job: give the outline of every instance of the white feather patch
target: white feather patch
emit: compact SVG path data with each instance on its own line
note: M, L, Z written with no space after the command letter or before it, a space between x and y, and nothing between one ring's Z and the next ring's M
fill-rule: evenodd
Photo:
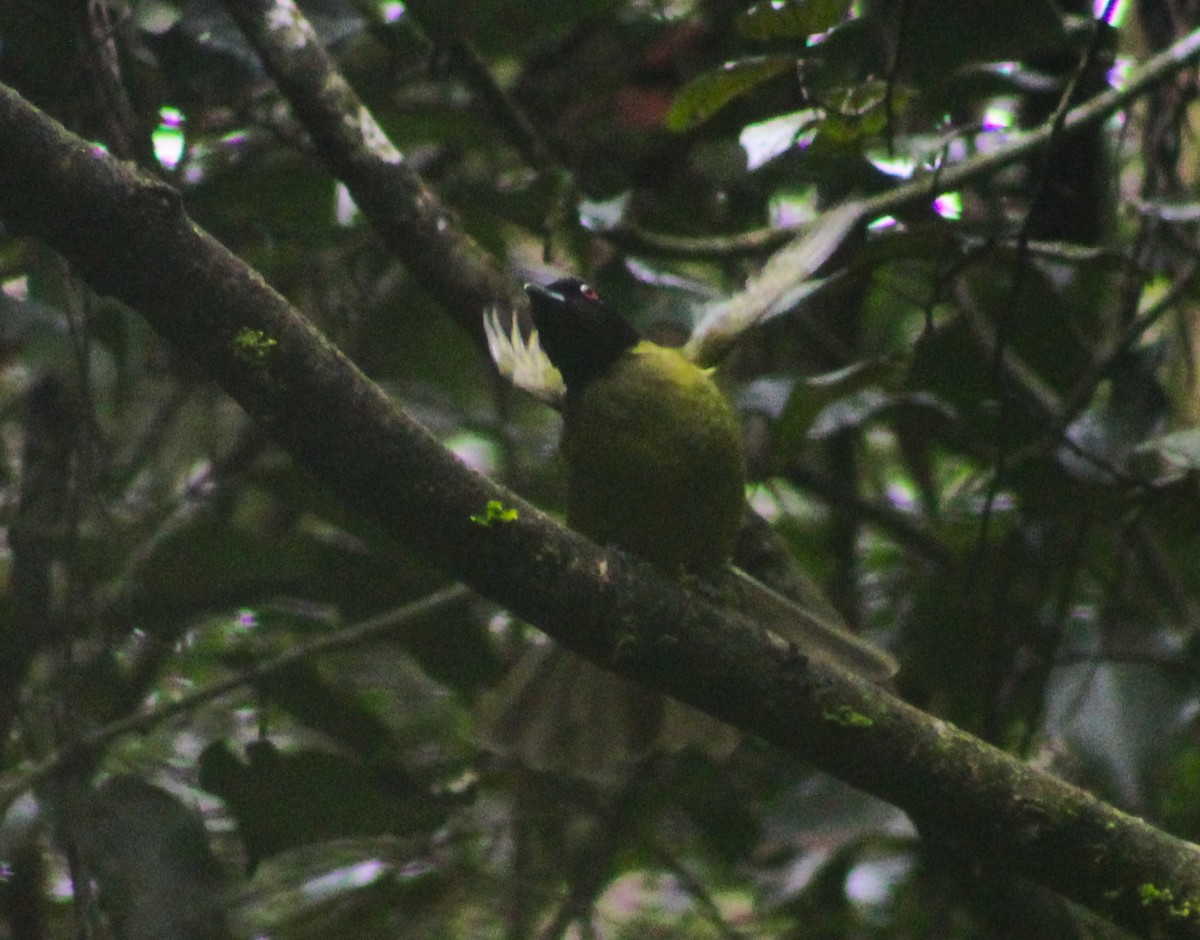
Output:
M558 405L565 394L565 386L561 374L542 349L536 328L531 329L528 339L523 336L516 317L511 317L511 330L505 331L499 306L491 306L485 311L483 323L490 353L500 373L516 387L539 399L552 405Z

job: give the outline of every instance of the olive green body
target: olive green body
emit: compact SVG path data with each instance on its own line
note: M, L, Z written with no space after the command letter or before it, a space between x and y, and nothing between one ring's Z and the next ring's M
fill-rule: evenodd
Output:
M565 385L561 449L568 475L568 524L597 543L616 546L649 561L670 577L695 576L720 592L723 603L828 664L886 681L896 670L891 658L838 628L837 616L809 603L802 609L729 564L744 510L745 467L738 416L711 378L680 352L638 340L637 331L606 307L592 287L575 278L563 278L547 286L526 285L540 342ZM590 664L557 645L531 648L498 691L482 701L481 735L489 748L535 770L584 778L603 785L624 785L635 767L653 755L697 746L718 759L731 753L739 737L733 729L711 717Z
M601 544L612 544L643 557L670 575L711 572L729 563L743 508L745 469L738 416L708 374L677 351L643 341L617 359L611 367L576 391L567 392L561 448L569 472L568 524Z

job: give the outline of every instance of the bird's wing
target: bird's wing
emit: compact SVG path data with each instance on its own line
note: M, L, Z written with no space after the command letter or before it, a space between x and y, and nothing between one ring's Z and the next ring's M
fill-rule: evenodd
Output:
M557 408L565 394L565 385L561 375L542 348L537 329L532 328L527 339L523 334L516 316L509 316L510 330L504 329L502 312L498 305L485 310L483 322L490 354L500 373L516 387Z
M811 294L821 289L831 278L817 276L829 260L854 232L860 229L865 205L859 200L849 200L824 214L801 236L775 253L762 269L748 280L743 290L730 298L707 304L697 311L698 320L684 351L689 358L701 365L709 365L719 361L743 332L795 308Z

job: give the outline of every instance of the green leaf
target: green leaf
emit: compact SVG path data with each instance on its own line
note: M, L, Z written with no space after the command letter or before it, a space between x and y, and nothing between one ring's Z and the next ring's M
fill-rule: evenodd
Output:
M200 786L223 799L236 822L252 870L262 860L289 848L334 839L432 831L444 818L445 807L398 768L363 764L343 754L309 748L284 751L268 740L258 740L246 746L244 759L223 740L209 745L200 756Z
M845 19L851 5L850 0L763 0L749 7L739 18L738 25L742 34L748 38L761 41L799 39L828 30Z
M1147 442L1139 447L1138 451L1155 452L1172 465L1183 470L1200 470L1200 429L1188 429L1167 434Z
M777 55L744 59L726 63L720 70L702 75L687 84L679 93L665 119L666 128L675 131L686 131L706 121L732 100L796 66L793 56Z
M797 382L779 419L777 430L777 458L783 467L807 441L819 415L838 402L843 402L864 414L894 404L899 400L892 391L900 385L909 367L908 357L900 352L861 361L834 372L811 377Z
M73 838L100 890L101 899L115 935L136 940L140 938L214 938L228 936L225 923L226 901L222 868L210 848L203 822L195 811L175 795L130 775L122 774L109 779L95 791L79 793L84 811L76 811ZM202 932L198 925L207 925L210 929Z
M825 116L823 109L809 108L748 125L740 133L738 141L747 154L747 169L752 171L793 148L812 139Z
M519 511L513 508L507 507L499 500L488 500L485 512L481 514L471 514L469 518L476 524L485 527L489 527L495 523L499 524L510 523L517 520L519 516Z

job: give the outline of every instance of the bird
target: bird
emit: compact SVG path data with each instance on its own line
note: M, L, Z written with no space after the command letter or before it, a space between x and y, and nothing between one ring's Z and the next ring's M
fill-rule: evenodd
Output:
M496 308L486 312L484 325L491 354L502 376L562 411L560 450L566 470L566 524L597 543L635 554L680 583L718 585L718 597L736 597L735 608L827 664L879 682L888 682L898 668L891 656L831 622L830 610L805 610L730 563L745 507L746 470L739 417L708 369L699 367L682 350L651 343L602 299L595 288L578 277L563 277L547 285L525 284L534 329L523 335L515 319L506 331ZM739 736L715 719L604 670L553 644L543 644L528 652L484 705L483 736L485 746L534 770L603 782L619 779L651 756L698 745L717 758L729 754Z

